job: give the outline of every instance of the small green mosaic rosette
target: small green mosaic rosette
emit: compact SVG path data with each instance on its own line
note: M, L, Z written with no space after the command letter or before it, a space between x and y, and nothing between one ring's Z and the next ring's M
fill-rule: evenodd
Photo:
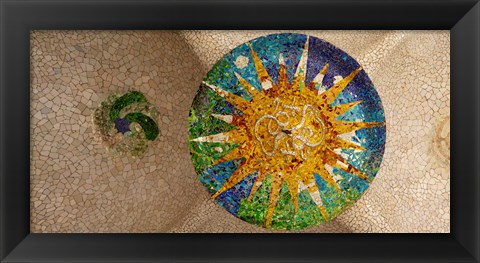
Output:
M116 155L124 155L128 154L134 157L138 157L145 153L148 147L150 141L154 141L159 136L159 130L157 120L159 114L157 109L154 104L149 103L144 94L138 91L129 91L121 96L117 94L112 94L104 101L99 106L93 113L93 124L95 133L103 143L108 151Z

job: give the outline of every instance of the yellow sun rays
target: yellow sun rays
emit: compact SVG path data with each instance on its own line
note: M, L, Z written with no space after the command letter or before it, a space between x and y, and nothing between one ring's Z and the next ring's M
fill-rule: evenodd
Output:
M243 158L242 162L229 178L212 196L214 199L240 182L252 173L258 172L248 198L250 201L269 174L272 178L265 226L269 228L282 186L285 183L290 193L296 211L298 207L299 192L307 190L323 217L328 221L329 217L326 211L314 176L315 172L338 191L342 191L327 166L340 169L370 182L370 178L334 151L336 149L351 149L359 151L365 150L362 146L337 136L361 129L384 125L384 122L354 122L338 120L336 118L357 106L362 101L357 101L340 105L330 106L361 70L361 66L326 90L321 85L329 66L327 63L323 68L307 86L305 82L308 53L308 37L291 85L286 75L286 70L283 54L279 56L279 69L277 85L275 84L251 44L248 43L261 87L260 91L236 72L235 76L252 98L248 100L208 83L204 83L242 112L241 116L211 114L214 117L235 125L236 129L226 132L193 139L193 141L208 142L239 143L239 146L221 158L215 161L213 165L233 159Z

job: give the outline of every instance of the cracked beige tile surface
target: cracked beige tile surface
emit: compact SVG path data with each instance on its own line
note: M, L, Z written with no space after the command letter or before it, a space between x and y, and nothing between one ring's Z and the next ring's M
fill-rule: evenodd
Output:
M31 39L31 231L39 233L104 232L278 232L251 225L233 216L212 201L194 171L186 141L188 111L201 80L215 62L237 45L262 35L286 31L32 31ZM293 232L416 233L450 231L450 38L449 31L288 31L307 34L326 40L346 52L360 63L371 78L382 101L387 120L387 141L383 162L374 182L358 202L332 221L320 226ZM149 148L143 158L118 157L108 154L100 142L94 140L91 123L91 112L112 92L122 93L133 87L144 93L151 103L158 105L160 116L157 122L162 134Z

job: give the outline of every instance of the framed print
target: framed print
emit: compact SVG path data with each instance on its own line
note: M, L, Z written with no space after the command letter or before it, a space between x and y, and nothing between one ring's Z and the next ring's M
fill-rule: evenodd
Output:
M38 1L1 1L1 80L1 260L6 262L107 261L290 261L365 261L478 262L478 199L479 5L477 1L385 2L264 1L260 2L76 1Z

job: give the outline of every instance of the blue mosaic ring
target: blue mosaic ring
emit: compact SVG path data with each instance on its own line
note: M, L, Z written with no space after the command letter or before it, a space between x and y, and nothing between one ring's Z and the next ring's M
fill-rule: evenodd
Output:
M318 225L333 219L358 200L375 178L381 163L385 147L386 128L383 107L372 82L360 65L349 55L324 40L301 34L273 34L254 39L235 48L216 63L203 80L189 112L189 146L193 163L200 180L218 204L235 216L245 221L265 228L289 230Z

